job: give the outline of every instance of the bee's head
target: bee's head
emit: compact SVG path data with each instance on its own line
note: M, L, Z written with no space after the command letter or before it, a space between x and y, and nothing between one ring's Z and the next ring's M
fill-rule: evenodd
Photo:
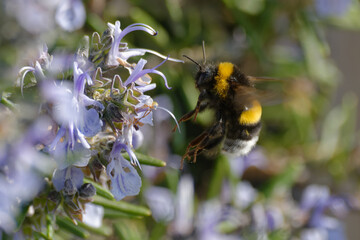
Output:
M203 40L202 44L203 54L203 63L201 64L197 62L191 58L185 55L182 55L194 63L199 67L198 71L195 77L195 84L197 88L201 91L203 89L210 89L212 86L213 79L215 71L215 67L206 63L205 44Z
M214 79L215 71L216 71L215 66L211 65L203 65L202 68L199 69L195 77L195 84L197 88L201 91L204 89L208 89L209 90L213 88L214 83Z

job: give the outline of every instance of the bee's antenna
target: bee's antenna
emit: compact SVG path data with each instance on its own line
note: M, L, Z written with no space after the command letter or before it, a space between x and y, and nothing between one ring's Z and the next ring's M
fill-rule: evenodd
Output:
M203 57L203 65L207 64L206 63L206 59L205 46L205 42L203 39L202 43Z
M183 55L183 57L185 57L194 63L198 66L201 71L202 67L198 62L197 62L191 58L186 55Z

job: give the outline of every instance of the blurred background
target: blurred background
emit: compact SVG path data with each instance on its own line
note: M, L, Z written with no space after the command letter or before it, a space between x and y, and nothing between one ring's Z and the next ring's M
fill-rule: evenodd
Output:
M55 18L57 1L23 0L1 0L0 53L1 91L5 91L15 85L19 69L35 58L42 43L46 43L50 52L75 51L84 34L91 35L95 31L101 33L105 30L107 22L121 21L122 28L136 22L148 24L158 31L156 38L137 31L128 35L125 40L130 46L152 49L175 58L184 59L184 64L167 62L158 69L165 74L172 89L168 92L162 83L150 94L159 105L171 110L178 119L184 114L195 107L198 95L193 82L198 67L181 56L184 54L199 62L203 60L202 41L205 41L207 63L215 64L221 61L229 61L239 66L244 73L253 76L265 76L281 80L266 87L279 94L279 100L263 105L263 126L258 145L249 156L234 162L225 160L217 154L199 156L196 164L186 164L183 171L178 170L180 160L189 142L213 123L213 113L209 111L199 114L197 120L181 123L181 133L171 131L175 123L165 115L155 114L155 126L143 129L145 140L141 151L167 162L165 169L143 167L143 188L138 201L147 202L145 193L154 186L159 186L170 190L174 195L178 194L179 179L183 176L192 176L195 186L193 208L196 213L202 204L216 197L228 205L236 205L237 199L233 199L240 183L250 183L257 195L252 206L259 204L279 208L283 219L277 228L282 234L268 235L268 239L356 239L360 232L358 225L360 218L357 201L360 195L360 153L358 97L360 93L360 45L360 0L210 0L146 0L83 0L86 19L70 31ZM327 232L328 238L305 238L299 229L313 229L310 222L298 224L287 223L288 215L295 214L287 209L288 205L301 204L308 186L322 186L329 192L328 196L345 196L348 214L338 217L330 208L323 211L342 225L342 236ZM169 220L157 222L150 217L141 222L126 220L124 226L136 226L135 231L144 231L149 239L200 239L194 229L188 233L173 230L178 226ZM154 66L161 61L157 57L147 56L149 66ZM243 228L237 225L224 232L233 233ZM128 240L124 229L119 228L119 235ZM238 208L255 215L251 207ZM244 235L244 239L265 239L250 235ZM162 79L153 77L154 83Z

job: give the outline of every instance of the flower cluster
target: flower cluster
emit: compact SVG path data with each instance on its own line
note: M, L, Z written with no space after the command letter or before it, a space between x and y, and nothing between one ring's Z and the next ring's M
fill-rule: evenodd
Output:
M47 195L45 202L46 210L53 212L61 205L69 217L81 220L86 206L96 191L92 184L83 182L84 176L91 177L104 186L109 179L111 192L116 200L120 200L127 196L138 195L142 183L137 169L142 169L134 150L142 144L141 127L146 124L153 125L153 111L161 109L167 112L174 118L171 112L159 106L146 92L156 88L156 83L152 82L150 75L154 74L163 79L166 87L170 89L165 75L157 69L167 61L182 62L148 49L129 49L123 39L128 33L135 31L144 31L151 35L157 35L156 31L146 24L133 24L121 30L119 20L114 24L108 24L108 29L101 35L94 33L91 40L85 36L85 44L73 56L57 55L49 55L47 47L43 47L38 57L33 64L20 69L18 83L23 97L29 92L36 92L40 100L38 105L40 120L36 120L36 129L31 131L20 144L23 151L17 152L18 146L3 147L7 149L0 157L2 169L0 184L4 185L11 180L16 186L22 181L29 181L31 192L13 188L14 194L0 193L3 197L0 212L4 221L0 221L0 228L6 231L12 231L16 226L13 217L17 215L15 204L16 196L23 201L32 200L45 187ZM153 68L146 68L147 61L142 58L136 63L128 62L131 57L143 55L150 52L164 60ZM51 177L47 183L43 180L45 176ZM121 78L124 74L129 76L125 79ZM29 168L34 169L24 173ZM39 175L35 171L44 173ZM49 162L51 166L43 162Z

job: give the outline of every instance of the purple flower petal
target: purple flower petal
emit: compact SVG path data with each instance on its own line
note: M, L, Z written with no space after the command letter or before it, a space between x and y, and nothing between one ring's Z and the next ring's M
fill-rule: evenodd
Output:
M135 69L133 70L127 80L125 81L124 86L126 86L133 82L135 82L139 77L137 77L144 67L147 62L146 60L141 58L136 65ZM142 74L140 77L142 76L146 74ZM138 78L135 78L136 77Z
M170 89L172 88L168 86L167 80L164 74L159 71L155 70L157 68L167 61L169 59L167 58L159 64L153 68L151 69L146 69L142 70L145 64L146 64L146 60L140 59L134 70L129 77L125 82L125 86L126 86L131 83L134 82L142 77L147 74L154 73L161 76L164 79L165 85L168 89ZM142 71L139 71L140 70Z
M107 173L111 180L111 190L116 200L120 200L127 196L133 196L138 194L140 190L141 186L141 179L136 170L128 161L122 158L115 158L107 165Z
M236 187L234 197L235 197L234 201L235 205L236 206L241 209L245 209L246 208L252 203L253 203L258 195L257 191L256 191L250 183L245 181L242 181L238 183Z
M151 83L151 84L140 86L135 87L140 91L144 93L144 92L155 89L156 87L156 83Z
M73 185L78 189L80 188L83 182L83 176L84 176L82 171L80 168L72 167L67 167L69 168L61 169L57 169L54 171L52 181L56 191L60 191L64 188L64 184L67 178L71 180Z
M58 143L59 143L60 139L66 134L66 129L63 127L61 127L58 131L56 136L55 138L48 147L49 149L49 151L53 151Z
M322 205L326 202L330 196L330 191L328 187L327 186L323 186L317 185L314 184L307 187L304 192L301 201L301 208L306 211L307 211L317 206Z
M91 108L92 109L86 110L85 109L83 125L82 123L79 127L79 130L85 135L83 136L90 137L94 136L101 130L102 124L102 122L97 111L95 109Z
M315 7L316 11L320 17L339 17L343 15L348 11L350 6L351 6L352 1L350 0L315 0Z
M134 131L132 136L132 140L133 148L135 149L139 148L142 144L144 139L144 137L143 133L139 130L135 131Z
M54 186L56 190L57 191L61 191L64 187L64 183L65 181L67 168L63 168L65 169L56 169L53 174L52 181Z
M59 169L63 169L68 167L72 165L76 166L81 167L87 166L88 162L89 161L91 156L91 152L90 150L85 148L82 144L75 141L74 147L73 151L70 147L68 142L64 141L65 142L60 142L56 145L55 149L52 153L56 162L57 162L58 166Z
M178 186L175 204L175 209L176 209L174 222L173 223L174 232L179 234L186 235L190 233L193 229L194 213L194 201L193 203L194 195L194 183L193 178L189 175L185 175L181 177Z

